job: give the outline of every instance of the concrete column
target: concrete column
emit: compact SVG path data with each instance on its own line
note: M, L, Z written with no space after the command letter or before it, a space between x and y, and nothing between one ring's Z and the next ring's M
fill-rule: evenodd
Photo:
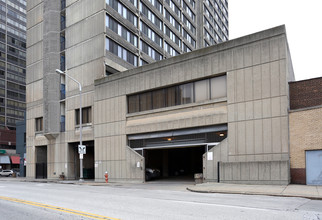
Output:
M43 34L43 75L44 73L43 82L43 90L44 110L43 114L44 120L44 133L49 134L58 133L60 130L60 104L59 106L60 98L60 76L55 71L55 69L60 69L60 15L61 11L60 6L60 0L44 0L44 8L43 21L44 25Z

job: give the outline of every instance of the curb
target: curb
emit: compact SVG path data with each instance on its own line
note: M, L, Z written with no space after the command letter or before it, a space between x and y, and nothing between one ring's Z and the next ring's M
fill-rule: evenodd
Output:
M252 192L238 191L240 192L233 191L229 191L211 190L196 190L188 188L186 188L188 191L196 193L214 193L229 194L233 194L250 195L261 195L266 196L283 197L289 197L304 198L314 200L322 200L322 197L309 196L305 195L301 195L285 194L276 194L272 193L270 194L258 192Z

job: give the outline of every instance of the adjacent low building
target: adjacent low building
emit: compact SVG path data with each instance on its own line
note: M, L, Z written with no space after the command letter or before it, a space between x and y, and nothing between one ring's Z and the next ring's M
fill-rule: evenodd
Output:
M3 169L14 169L15 171L19 171L19 164L20 158L16 154L16 133L14 130L4 129L0 129L0 170Z
M291 108L289 116L290 120L290 144L291 172L291 182L297 184L322 185L322 108L322 77L317 78L300 81L290 83L290 108Z
M289 110L289 81L295 80L284 25L274 28L174 57L137 68L107 76L95 81L95 85L86 87L82 100L83 141L87 148L84 157L84 177L104 181L104 172L108 172L110 181L145 181L145 168L159 169L163 178L183 176L193 178L194 173L203 173L204 181L215 181L231 183L270 184L286 184L290 182ZM53 180L63 173L67 179L79 179L79 162L77 148L79 137L79 97L74 82L70 81L66 84L66 131L50 135L39 132L41 114L30 109L28 114L37 114L37 117L32 116L27 119L27 177L45 177ZM99 68L95 74L104 76L103 68ZM42 166L45 170L41 174L38 166Z

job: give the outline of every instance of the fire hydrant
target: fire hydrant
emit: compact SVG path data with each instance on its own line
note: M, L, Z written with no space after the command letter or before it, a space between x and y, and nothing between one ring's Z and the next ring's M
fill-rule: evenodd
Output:
M108 183L108 172L106 170L105 175L104 173L106 183Z

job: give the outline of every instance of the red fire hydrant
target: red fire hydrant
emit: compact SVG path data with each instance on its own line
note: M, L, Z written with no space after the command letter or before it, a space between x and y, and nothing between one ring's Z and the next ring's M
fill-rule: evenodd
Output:
M108 174L106 170L105 175L104 173L106 183L108 183Z

